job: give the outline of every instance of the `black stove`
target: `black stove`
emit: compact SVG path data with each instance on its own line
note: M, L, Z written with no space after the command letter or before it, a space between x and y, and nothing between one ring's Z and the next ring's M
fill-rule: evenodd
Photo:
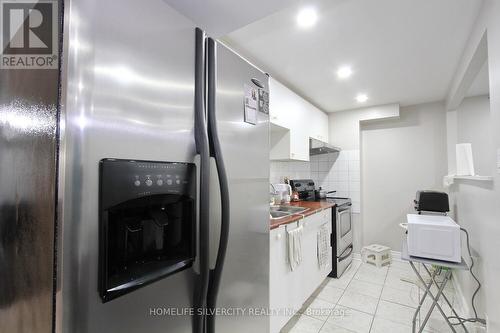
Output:
M290 180L290 185L293 191L297 191L299 195L299 200L310 201L321 201L334 202L337 207L344 206L351 206L352 204L350 198L338 197L331 195L327 195L326 199L319 199L316 195L315 191L316 189L314 181L311 179L296 179L294 180Z
M300 201L301 200L312 201L316 201L315 192L315 184L313 180L309 179L298 179L294 180L290 180L290 185L292 189L292 191L297 191L299 196Z

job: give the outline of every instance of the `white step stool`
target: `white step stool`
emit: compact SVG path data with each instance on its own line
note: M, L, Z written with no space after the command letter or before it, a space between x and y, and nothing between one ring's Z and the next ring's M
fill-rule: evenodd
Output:
M381 245L377 244L373 244L368 246L363 247L362 252L362 258L363 262L374 265L378 267L382 267L391 263L392 257L391 252L391 248Z

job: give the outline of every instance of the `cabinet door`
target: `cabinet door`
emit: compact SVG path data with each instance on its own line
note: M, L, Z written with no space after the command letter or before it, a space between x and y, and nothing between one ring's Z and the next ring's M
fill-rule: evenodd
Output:
M313 104L308 103L308 108L307 112L309 137L325 142L328 142L328 121L329 123L328 115L321 110L312 105Z
M269 90L270 94L269 99L269 104L270 122L279 126L291 130L295 114L294 110L296 107L294 103L294 98L293 94L290 90L280 83L272 78L269 78Z
M326 267L320 268L318 260L318 234L321 226L326 223L330 235L331 233L331 222L328 224L328 218L330 210L325 210L307 217L304 221L304 229L303 248L304 264L303 262L304 274L303 280L304 288L304 296L303 294L304 302L315 291L331 271L331 258L332 252L330 248Z
M315 139L319 140L323 142L328 142L328 129L329 123L328 125L329 120L328 115L319 109L311 106L309 113L310 113L311 125L309 128L310 132L309 131L309 136Z
M294 160L305 161L309 161L309 138L307 130L299 127L294 129L290 133L290 159Z
M276 160L283 159L309 161L309 134L308 127L307 102L297 95L292 91L271 77L269 82L270 88L270 123L277 125L276 130L273 128L271 158ZM290 133L286 133L285 129L288 129Z
M317 235L319 220L317 214L314 214L304 219L304 230L302 243L303 247L303 262L302 266L304 270L303 280L302 297L304 302L309 298L321 282L319 267L317 257Z
M271 147L275 148L271 155L272 159L282 159L285 153L290 155L285 158L292 160L309 161L309 138L311 137L324 142L328 142L328 116L322 111L314 106L271 77L269 81L270 91L270 122L280 128L289 130L289 138L277 133L271 133L273 142L280 143L284 142L283 138L289 139L289 150L281 146Z
M285 225L278 228L271 230L270 235L270 308L273 314L270 318L270 333L278 333L293 315L292 313L285 313L284 310L294 306L296 299L294 288L295 286L293 274L298 271L291 272L287 258L287 238Z

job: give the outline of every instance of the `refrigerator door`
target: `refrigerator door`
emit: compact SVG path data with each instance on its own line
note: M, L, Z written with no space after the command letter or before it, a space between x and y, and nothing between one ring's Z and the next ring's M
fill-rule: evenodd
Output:
M268 77L236 54L221 44L217 44L217 66L216 109L218 136L227 173L230 205L230 223L226 256L216 303L216 308L245 309L245 314L229 316L216 316L214 333L233 333L236 326L238 333L268 332L269 328L268 316L251 314L252 309L267 309L269 305L269 205L268 201L269 171L269 124L268 113L256 112L255 124L245 122L245 104L246 92L253 91L259 92L259 88L254 82L261 83L262 87L260 92L267 96L268 88ZM211 205L212 210L211 229L212 234L211 251L212 259L217 254L220 229L220 204L213 195ZM214 175L211 184L211 189L218 188L218 181Z
M53 299L55 207L56 173L56 148L58 89L59 85L58 70L38 69L0 69L0 332L18 333L25 332L52 332Z
M151 333L168 332L189 333L193 332L191 309L197 276L192 268L171 275L105 303L100 298L98 291L99 243L99 161L107 158L148 161L194 163L196 152L194 127L195 73L195 25L160 0L153 0L146 3L139 1L86 0L65 2L64 66L62 70L64 81L62 89L62 115L65 126L62 133L60 174L62 179L60 193L62 223L60 248L62 269L57 297L57 331L75 333L120 332L146 332Z

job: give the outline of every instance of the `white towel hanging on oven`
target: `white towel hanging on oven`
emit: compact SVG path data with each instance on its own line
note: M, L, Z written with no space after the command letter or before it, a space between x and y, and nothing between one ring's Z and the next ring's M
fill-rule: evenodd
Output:
M301 264L302 260L302 240L303 226L300 226L293 230L287 230L288 254L288 259L290 266L291 271L293 271Z
M329 231L326 223L320 227L320 228L317 233L317 256L318 262L320 269L322 269L328 266L328 256L329 244L328 240L329 236Z

